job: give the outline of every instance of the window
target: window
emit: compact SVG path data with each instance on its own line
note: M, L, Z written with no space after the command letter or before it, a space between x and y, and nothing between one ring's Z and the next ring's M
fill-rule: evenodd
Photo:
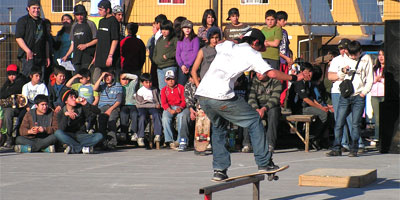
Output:
M52 0L52 12L73 12L73 8L75 4L74 0Z
M384 15L384 0L377 0L377 4L380 14L381 17L385 16Z
M328 2L328 6L329 4L330 11L333 11L333 0L327 0Z
M268 4L269 2L269 0L241 0L241 4Z
M185 4L185 0L158 0L158 3L161 4Z

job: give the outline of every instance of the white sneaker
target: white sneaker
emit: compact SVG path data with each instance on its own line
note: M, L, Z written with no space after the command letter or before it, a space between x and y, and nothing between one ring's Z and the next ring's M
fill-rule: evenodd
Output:
M82 153L85 154L92 154L93 152L93 147L92 146L90 147L83 147L82 149Z
M245 146L242 148L242 152L245 153L250 153L251 151L251 147L249 146Z
M140 147L141 147L145 146L144 142L144 138L138 138L137 142Z
M160 135L156 135L154 138L154 142L160 142Z
M131 137L131 141L135 142L139 140L138 139L137 133L134 133Z
M211 143L210 145L209 143L206 149L206 150L211 151L212 149Z

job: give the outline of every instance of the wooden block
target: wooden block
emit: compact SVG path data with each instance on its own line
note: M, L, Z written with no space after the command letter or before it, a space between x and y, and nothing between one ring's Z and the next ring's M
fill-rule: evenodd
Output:
M343 169L323 168L319 168L306 173L299 176L299 186L323 186L327 187L350 188L358 188L363 187L377 180L377 169Z
M315 116L313 115L289 115L291 116L287 116L286 119L289 121L306 122L312 122L314 120Z

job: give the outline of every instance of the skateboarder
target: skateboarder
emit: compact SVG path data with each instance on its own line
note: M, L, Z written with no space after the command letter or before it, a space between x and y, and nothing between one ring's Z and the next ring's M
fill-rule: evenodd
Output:
M217 181L221 181L227 178L227 170L231 163L229 153L225 147L226 125L230 122L242 127L247 127L248 129L253 147L256 163L260 172L278 169L279 167L272 162L271 153L268 149L268 143L263 125L259 115L254 109L241 98L234 95L233 87L236 80L245 71L254 71L262 74L266 73L268 77L277 79L295 81L301 79L308 74L300 74L296 76L291 76L274 69L263 60L260 52L265 51L265 38L259 29L252 29L245 34L240 44L236 44L230 41L226 41L216 46L217 54L208 71L200 83L196 93L199 99L199 103L212 123L213 163L214 174L212 180Z

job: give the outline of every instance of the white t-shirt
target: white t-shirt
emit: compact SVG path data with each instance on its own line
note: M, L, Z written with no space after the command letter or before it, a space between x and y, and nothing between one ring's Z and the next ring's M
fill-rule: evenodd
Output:
M272 69L271 66L262 59L261 53L255 50L247 43L236 44L230 41L226 41L216 46L217 55L211 64L209 69L201 81L196 91L196 95L219 100L224 100L233 98L235 95L234 90L234 84L239 76L241 76L244 71L253 71L260 73L264 73Z
M39 83L35 85L32 85L32 82L29 82L24 85L22 89L22 94L27 97L30 103L34 103L34 100L37 95L42 94L48 96L48 91L46 85L43 83ZM35 106L34 104L32 108L35 108Z
M332 59L328 72L338 73L341 68L349 65L351 61L351 60L345 53L342 57L342 55L336 56L336 57ZM331 93L340 93L339 86L342 81L335 81L332 86L331 91Z
M162 36L161 29L159 30L155 33L155 44L156 44L158 39Z
M356 96L362 93L365 95L369 93L372 87L373 81L373 63L371 58L370 55L364 55L362 57L353 80L352 82L354 90L354 94L351 96ZM356 66L357 64L357 60L350 59L349 65L350 69L350 71L355 71ZM338 76L343 79L351 79L351 76L344 74L339 68Z
M141 87L137 92L136 94L142 97L144 97L142 98L146 101L153 102L153 95L152 90L145 87Z

